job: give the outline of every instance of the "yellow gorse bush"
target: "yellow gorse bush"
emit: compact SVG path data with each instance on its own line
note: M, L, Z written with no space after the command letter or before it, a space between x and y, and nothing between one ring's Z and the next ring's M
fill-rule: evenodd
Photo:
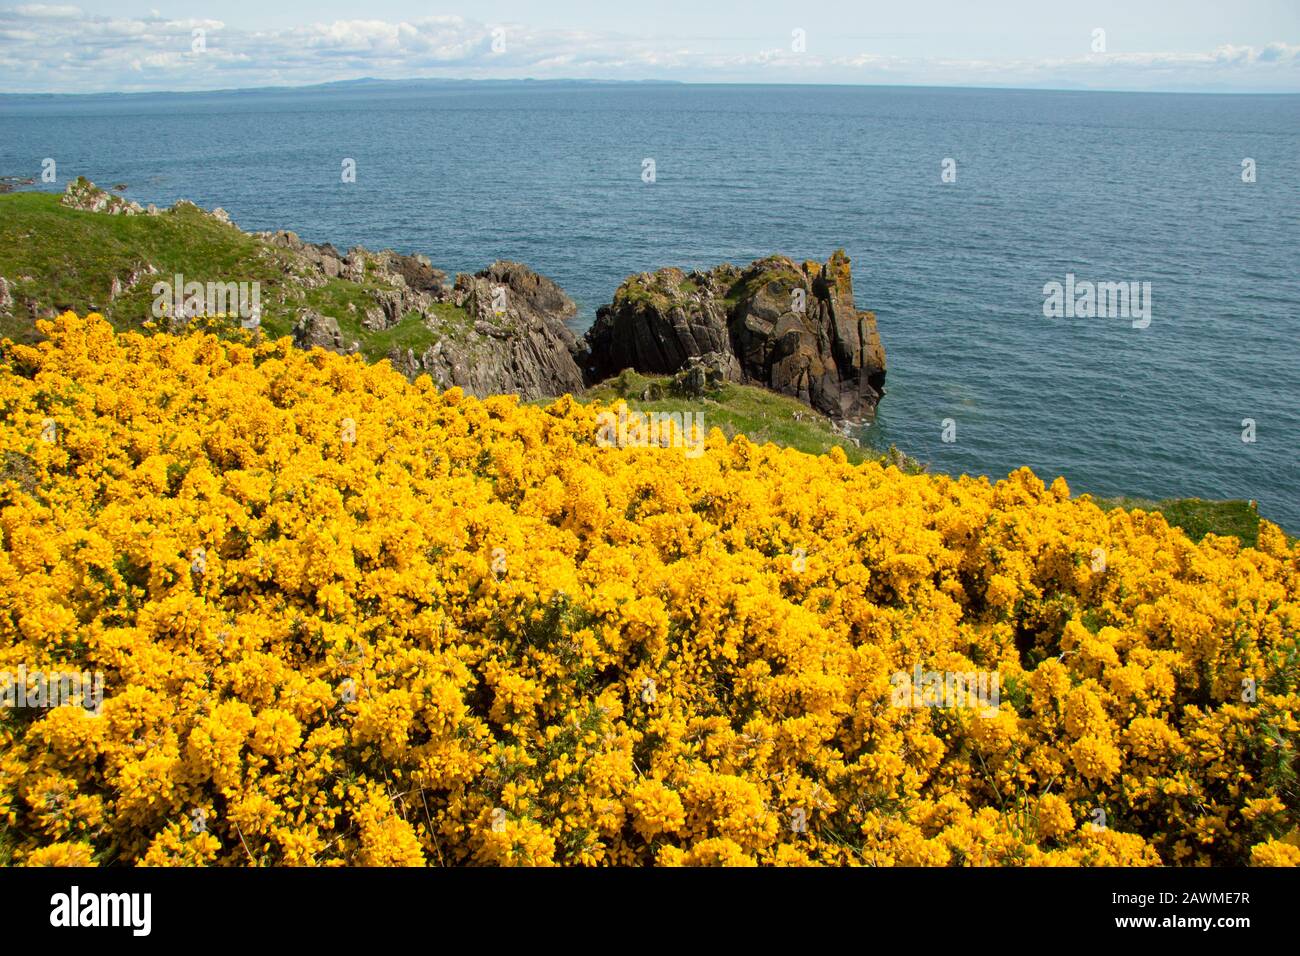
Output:
M506 397L477 401L348 357L294 350L286 339L254 346L209 335L117 335L99 316L63 315L37 347L6 344L0 367L0 670L93 671L105 675L101 713L74 706L0 711L0 835L19 863L262 864L1295 864L1299 549L1266 522L1256 550L1213 535L1196 545L1156 515L1103 510L1021 470L1004 481L920 475L709 435L701 457L662 447L598 448L598 411L566 398L539 409ZM1002 694L995 708L896 706L890 676L915 669L997 672Z

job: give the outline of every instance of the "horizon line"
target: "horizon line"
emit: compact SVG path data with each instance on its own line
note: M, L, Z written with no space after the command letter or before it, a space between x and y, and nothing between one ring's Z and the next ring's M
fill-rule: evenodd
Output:
M265 85L200 89L117 90L86 92L0 92L0 101L24 98L87 98L171 96L282 92L303 92L341 86L364 84L387 85L430 83L461 84L503 84L644 86L755 87L823 87L877 89L909 89L1047 93L1097 93L1134 95L1245 96L1300 97L1300 91L1102 88L1083 86L1026 86L985 84L869 83L797 81L781 82L679 80L663 78L624 79L569 77L421 77L387 78L361 76L346 79L300 84Z

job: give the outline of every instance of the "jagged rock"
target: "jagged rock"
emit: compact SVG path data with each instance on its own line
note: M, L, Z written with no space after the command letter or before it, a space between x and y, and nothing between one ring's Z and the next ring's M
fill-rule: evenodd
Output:
M8 281L4 277L0 276L0 312L10 312L13 305L13 299Z
M653 374L671 374L682 368L689 357L730 350L725 302L709 290L709 278L697 273L687 274L676 268L664 268L653 274L645 273L631 277L616 291L614 304L598 309L596 321L586 336L590 352L588 382L600 381L626 368Z
M372 297L382 312L385 318L385 323L381 328L387 328L397 325L408 310L407 296L402 288L379 290L372 293Z
M270 232L261 232L252 234L277 247L297 253L285 266L286 273L292 276L296 283L312 288L323 286L330 279L343 278L358 282L361 276L352 274L339 251L330 243L315 244L304 241L295 232L284 230Z
M364 316L361 321L362 326L370 331L381 331L389 327L388 319L384 310L378 307L368 307L365 311Z
M458 274L454 298L468 311L472 324L455 338L447 337L428 348L418 360L419 369L430 375L439 387L459 386L472 395L517 394L527 400L582 392L582 373L575 359L577 340L564 322L576 316L576 306L554 282L515 262L498 262L476 274Z
M303 309L293 329L293 339L296 346L303 349L318 347L341 354L349 354L358 350L360 343L345 341L336 319L309 309Z
M273 232L262 232L253 234L273 245L296 251L301 251L304 244L295 232L287 230L278 230Z
M229 214L222 207L216 207L211 211L210 215L217 220L225 223L229 223L231 222Z
M442 291L447 278L446 273L433 268L428 259L422 256L410 256L388 251L375 258L381 271L395 280L400 278L401 282L412 291L428 293L437 293Z
M498 261L479 273L476 277L505 287L509 290L508 303L525 314L549 315L563 322L577 315L577 307L555 282L516 262Z
M345 259L345 266L344 277L350 281L361 282L365 276L367 250L360 247L354 247L349 250Z
M839 422L869 420L884 393L885 357L873 313L855 309L849 258L840 249L823 265L811 261L798 265L782 255L756 261L743 270L727 263L707 272L686 273L674 267L631 277L617 290L613 303L598 310L596 322L586 335L585 377L589 385L629 368L652 374L673 374L687 368L689 361L716 352L732 358L725 363L725 378L761 386L795 397ZM699 382L699 372L691 372L688 388Z

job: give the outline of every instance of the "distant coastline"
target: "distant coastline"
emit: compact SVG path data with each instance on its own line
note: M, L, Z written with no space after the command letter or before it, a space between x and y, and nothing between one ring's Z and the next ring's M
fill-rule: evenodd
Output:
M902 83L791 82L693 81L651 78L642 79L590 78L504 78L426 77L394 78L360 77L353 79L296 85L260 85L244 87L218 87L189 90L126 90L83 92L0 92L0 105L27 100L47 102L63 99L84 101L122 98L181 97L269 94L322 94L364 92L377 94L427 91L485 89L533 89L546 90L658 87L726 88L925 90L980 93L994 92L1056 94L1065 93L1137 96L1259 98L1300 99L1300 92L1236 90L1172 90L1100 89L1084 86L1024 86L1011 84L965 85Z

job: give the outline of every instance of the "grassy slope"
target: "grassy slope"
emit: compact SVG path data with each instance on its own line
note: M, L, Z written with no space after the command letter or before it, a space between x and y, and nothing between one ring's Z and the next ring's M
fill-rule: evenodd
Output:
M360 341L366 358L379 360L394 346L422 351L444 334L453 337L469 323L463 310L440 304L438 328L432 330L412 312L396 327L375 334L360 327L360 317L373 302L368 293L382 285L333 279L318 288L295 290L284 278L291 255L187 206L155 216L111 216L61 207L58 194L21 192L0 196L0 274L9 280L15 300L14 318L0 316L0 337L29 342L36 334L21 305L29 298L61 310L99 311L120 329L140 328L151 316L152 282L180 273L189 281L260 281L264 332L272 336L289 335L300 308L311 308L336 318L346 337ZM665 387L668 380L626 373L592 389L585 398L609 403L622 399L641 411L704 411L707 426L815 454L839 445L852 462L883 458L876 450L857 447L837 433L830 422L793 399L756 388L728 385L702 400L669 397L645 402L637 397L654 381ZM1237 535L1246 545L1256 542L1260 517L1252 504L1238 501L1215 502L1192 499L1155 502L1132 499L1098 500L1100 506L1159 511L1198 541L1206 532ZM160 275L144 277L135 288L110 303L109 293L114 276L122 280L146 263L153 263ZM892 450L884 458L909 471L919 470L916 462Z
M769 442L815 454L823 453L837 445L843 448L851 462L879 459L881 454L869 449L860 448L838 434L830 421L794 399L756 387L728 384L700 399L670 396L652 400L642 400L638 397L653 383L666 390L671 378L667 376L647 376L628 370L588 390L583 399L611 404L623 399L635 410L650 412L703 412L706 429L718 427L729 437L740 433L760 444Z
M300 308L310 308L336 318L346 338L360 341L363 353L372 361L383 357L393 345L422 351L439 338L439 332L454 334L468 325L468 315L451 305L437 306L443 328L435 332L411 312L396 327L375 334L359 324L366 307L375 305L368 292L385 287L376 283L329 279L319 289L295 288L284 273L292 255L188 206L154 216L130 216L83 212L60 205L58 194L27 192L0 196L0 275L9 280L15 300L14 318L0 317L0 336L29 342L36 334L21 305L29 298L60 310L99 311L119 329L138 328L151 317L153 283L181 273L187 281L260 282L264 334L276 337L290 333ZM150 262L160 274L143 277L137 286L114 301L109 301L113 277L125 283L129 273ZM15 281L27 275L32 281Z

